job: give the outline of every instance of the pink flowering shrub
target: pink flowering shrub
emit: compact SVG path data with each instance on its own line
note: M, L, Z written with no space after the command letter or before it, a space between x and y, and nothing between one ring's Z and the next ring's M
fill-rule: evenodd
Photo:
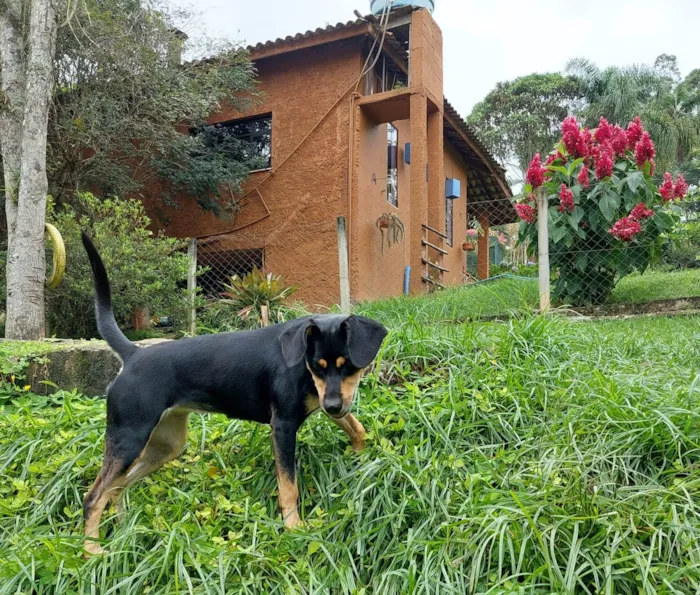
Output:
M533 192L545 192L548 197L548 222L550 242L550 262L558 272L554 293L559 300L576 305L602 303L607 300L619 279L634 271L644 272L667 239L667 234L674 228L675 216L667 204L684 198L688 191L688 185L680 174L675 181L670 173L666 173L660 187L656 186L653 178L656 152L653 141L638 117L624 129L602 118L596 130L583 129L574 117L569 117L562 123L562 140L544 161L539 154L535 156L527 173L524 193L516 199L515 208L521 220L520 242L528 242L532 255L537 253L537 211Z

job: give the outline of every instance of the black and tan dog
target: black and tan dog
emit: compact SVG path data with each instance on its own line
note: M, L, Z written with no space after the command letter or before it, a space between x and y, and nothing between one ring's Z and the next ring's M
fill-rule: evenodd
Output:
M85 550L89 554L102 552L97 542L102 514L110 500L120 512L123 490L181 454L185 444L189 415L194 411L221 413L233 418L271 424L280 505L285 526L292 529L300 523L297 507L298 493L295 466L295 448L297 431L310 414L320 408L348 435L356 451L364 447L364 428L349 412L362 374L375 358L387 332L380 323L358 316L326 316L310 317L254 331L214 335L182 340L141 349L127 339L116 324L112 309L109 281L102 261L90 238L83 233L83 242L92 266L96 292L96 313L99 332L123 362L123 368L108 390L107 403L107 422L103 466L84 500Z

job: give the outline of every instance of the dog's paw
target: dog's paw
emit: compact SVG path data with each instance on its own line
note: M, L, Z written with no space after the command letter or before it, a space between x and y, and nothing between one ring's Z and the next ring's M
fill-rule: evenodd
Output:
M83 556L87 559L91 558L91 557L105 554L107 552L99 545L101 544L91 541L87 541L84 545L84 551Z
M352 448L355 453L359 453L363 451L365 448L365 442L364 435L361 439L357 439L352 442Z
M289 530L293 530L303 528L303 522L300 518L298 512L294 510L285 515L284 519L284 523L285 529Z

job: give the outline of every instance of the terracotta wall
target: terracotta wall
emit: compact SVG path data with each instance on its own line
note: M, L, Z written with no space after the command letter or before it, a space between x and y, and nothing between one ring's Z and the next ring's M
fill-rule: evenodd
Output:
M462 244L465 240L467 227L467 169L462 159L449 143L444 144L444 178L455 178L460 181L461 189L461 197L453 201L453 246L443 245L449 253L443 257L444 266L450 270L445 275L445 282L450 285L461 284L464 270L466 266L466 255L462 248Z
M359 131L359 171L358 182L359 198L357 212L353 214L356 242L352 249L356 252L354 261L357 268L357 282L353 288L353 298L360 301L400 295L403 291L405 267L409 264L410 228L410 166L405 164L404 153L405 143L410 142L410 121L393 122L398 131L398 209L388 202L386 193L387 173L387 124L376 125L361 112ZM383 253L381 232L376 226L376 220L384 213L397 214L406 228L406 236L403 242L389 247L385 241Z
M403 290L404 269L410 262L410 247L413 242L420 244L421 238L411 236L410 179L410 165L405 164L404 153L405 143L411 142L409 120L394 123L399 132L399 208L395 208L386 200L387 124L375 125L365 116L361 114L359 130L359 204L358 213L353 216L353 225L357 226L356 259L358 270L357 282L353 288L353 298L357 300L367 300L399 295ZM448 253L443 259L443 265L450 270L443 279L447 285L458 285L462 283L466 257L462 247L466 234L467 224L466 209L467 169L462 159L454 148L445 142L443 149L444 177L455 177L461 181L461 198L454 201L453 230L453 247L443 244ZM381 233L376 227L376 220L383 213L394 213L398 215L406 227L406 238L403 244L388 246L385 242L383 255L381 248ZM441 185L441 198L439 205L441 225L438 231L445 231L445 213L444 180ZM412 271L412 276L421 276L423 268ZM372 181L373 173L377 178L376 184Z
M442 105L443 99L443 41L441 29L427 10L418 10L413 13L412 20L411 65L411 86L424 86L433 101L438 105Z
M291 155L283 167L267 180L269 172L253 173L245 185L248 191L263 182L258 191L246 198L241 212L233 224L202 212L191 199L182 198L180 209L163 207L157 199L158 187L151 188L153 197L145 202L156 226L177 237L203 236L248 226L221 239L216 249L227 250L265 248L265 267L272 272L283 275L287 282L298 286L297 298L312 306L316 304L330 305L339 302L339 284L336 217L347 214L347 176L348 166L349 96L338 104L299 149L295 148L358 77L361 70L360 39L354 39L260 61L256 64L264 100L245 115L226 110L211 119L212 123L252 115L272 113L272 168Z

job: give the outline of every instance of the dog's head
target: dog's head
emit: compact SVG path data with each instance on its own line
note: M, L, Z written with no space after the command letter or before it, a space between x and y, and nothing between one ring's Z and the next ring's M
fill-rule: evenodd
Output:
M289 326L280 337L283 357L289 368L298 365L304 360L307 368L311 374L318 393L320 406L327 414L336 419L344 417L350 410L360 380L365 370L375 358L387 333L385 327L374 320L354 315L352 316L321 316L303 319Z

